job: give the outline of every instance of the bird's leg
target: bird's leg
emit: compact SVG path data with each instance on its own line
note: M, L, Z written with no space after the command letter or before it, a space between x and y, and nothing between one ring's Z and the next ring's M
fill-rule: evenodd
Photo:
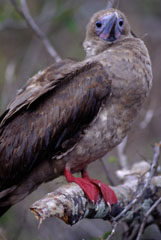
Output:
M74 182L80 186L87 196L89 200L93 202L97 202L99 198L99 189L95 184L91 183L88 179L84 178L77 178L73 176L70 170L70 168L66 167L65 166L64 175L65 176L67 181L70 182Z
M82 178L77 178L72 175L70 170L71 169L66 167L64 173L65 176L68 182L74 182L78 184L80 186L87 196L89 200L96 203L98 201L100 193L102 193L104 199L107 204L116 204L117 202L117 198L114 192L110 187L99 180L95 179L91 179L88 175L88 174L85 168L81 171L82 175Z
M85 168L81 170L82 179L83 178L88 179L89 181L90 178L87 171L87 168Z

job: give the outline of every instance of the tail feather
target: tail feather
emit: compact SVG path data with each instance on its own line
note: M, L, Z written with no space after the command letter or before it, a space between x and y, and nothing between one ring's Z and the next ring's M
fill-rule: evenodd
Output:
M26 197L32 192L37 189L37 188L42 182L46 182L53 179L51 172L51 166L47 160L46 162L45 162L33 171L31 173L27 178L24 178L24 182L23 180L19 185L15 185L11 187L4 190L0 190L0 216L1 216L13 205L21 201ZM43 169L44 171L41 170Z
M37 185L34 186L34 182L30 182L33 184L31 184L26 181L20 185L15 185L10 188L7 189L0 192L0 217L12 206L17 203L24 199L24 198L37 188Z

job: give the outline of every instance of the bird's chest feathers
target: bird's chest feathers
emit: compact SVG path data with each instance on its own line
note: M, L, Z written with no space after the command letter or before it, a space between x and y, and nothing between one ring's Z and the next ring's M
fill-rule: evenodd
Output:
M145 65L144 62L144 53L142 58L137 58L138 52L137 48L132 54L131 49L124 49L124 54L117 48L106 51L97 56L92 58L92 60L99 60L102 65L107 71L108 79L112 82L111 91L111 95L102 105L97 115L93 121L84 131L84 133L80 140L75 146L71 152L64 157L64 160L70 164L77 171L81 169L90 162L91 162L102 157L114 147L119 144L126 135L132 124L134 119L150 89L151 71L147 72L150 65L149 59ZM91 61L90 59L86 61Z
M69 162L74 166L79 169L81 162L81 166L85 165L103 156L118 144L119 144L126 135L128 131L131 126L136 115L142 104L145 94L143 90L137 90L142 92L142 96L137 92L135 88L131 88L128 92L126 88L124 88L119 84L114 85L112 91L113 91L112 96L103 103L101 108L94 121L88 127L84 132L84 135L80 141L75 147L72 152L68 154L64 159Z

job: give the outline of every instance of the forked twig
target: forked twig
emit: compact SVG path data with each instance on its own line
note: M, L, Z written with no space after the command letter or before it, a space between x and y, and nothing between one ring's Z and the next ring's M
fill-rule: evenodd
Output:
M12 4L15 8L19 15L25 19L27 23L33 31L42 42L48 54L57 62L58 62L62 59L60 57L48 39L44 32L42 32L42 31L36 23L33 18L32 18L27 5L26 0L21 0L21 8L18 7L16 0L10 0Z
M119 219L125 215L125 213L141 199L145 191L148 187L156 171L158 162L159 160L160 154L161 142L157 144L155 144L155 150L154 154L151 168L148 178L146 180L144 185L142 189L136 196L124 209L121 213L114 218L114 221L118 221Z

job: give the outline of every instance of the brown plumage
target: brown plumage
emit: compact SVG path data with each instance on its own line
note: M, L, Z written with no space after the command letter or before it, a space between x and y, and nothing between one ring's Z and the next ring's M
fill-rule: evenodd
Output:
M21 200L34 190L43 182L49 181L63 173L64 166L68 166L74 172L81 170L92 161L96 160L104 155L114 147L121 142L128 132L135 117L149 92L152 82L152 75L151 64L148 52L142 40L136 37L131 33L131 29L124 14L119 11L114 9L100 11L93 16L88 24L86 38L83 45L85 49L87 57L84 61L78 62L71 60L65 60L51 66L39 73L29 80L25 87L20 91L1 117L0 134L0 213L1 215L12 205Z

